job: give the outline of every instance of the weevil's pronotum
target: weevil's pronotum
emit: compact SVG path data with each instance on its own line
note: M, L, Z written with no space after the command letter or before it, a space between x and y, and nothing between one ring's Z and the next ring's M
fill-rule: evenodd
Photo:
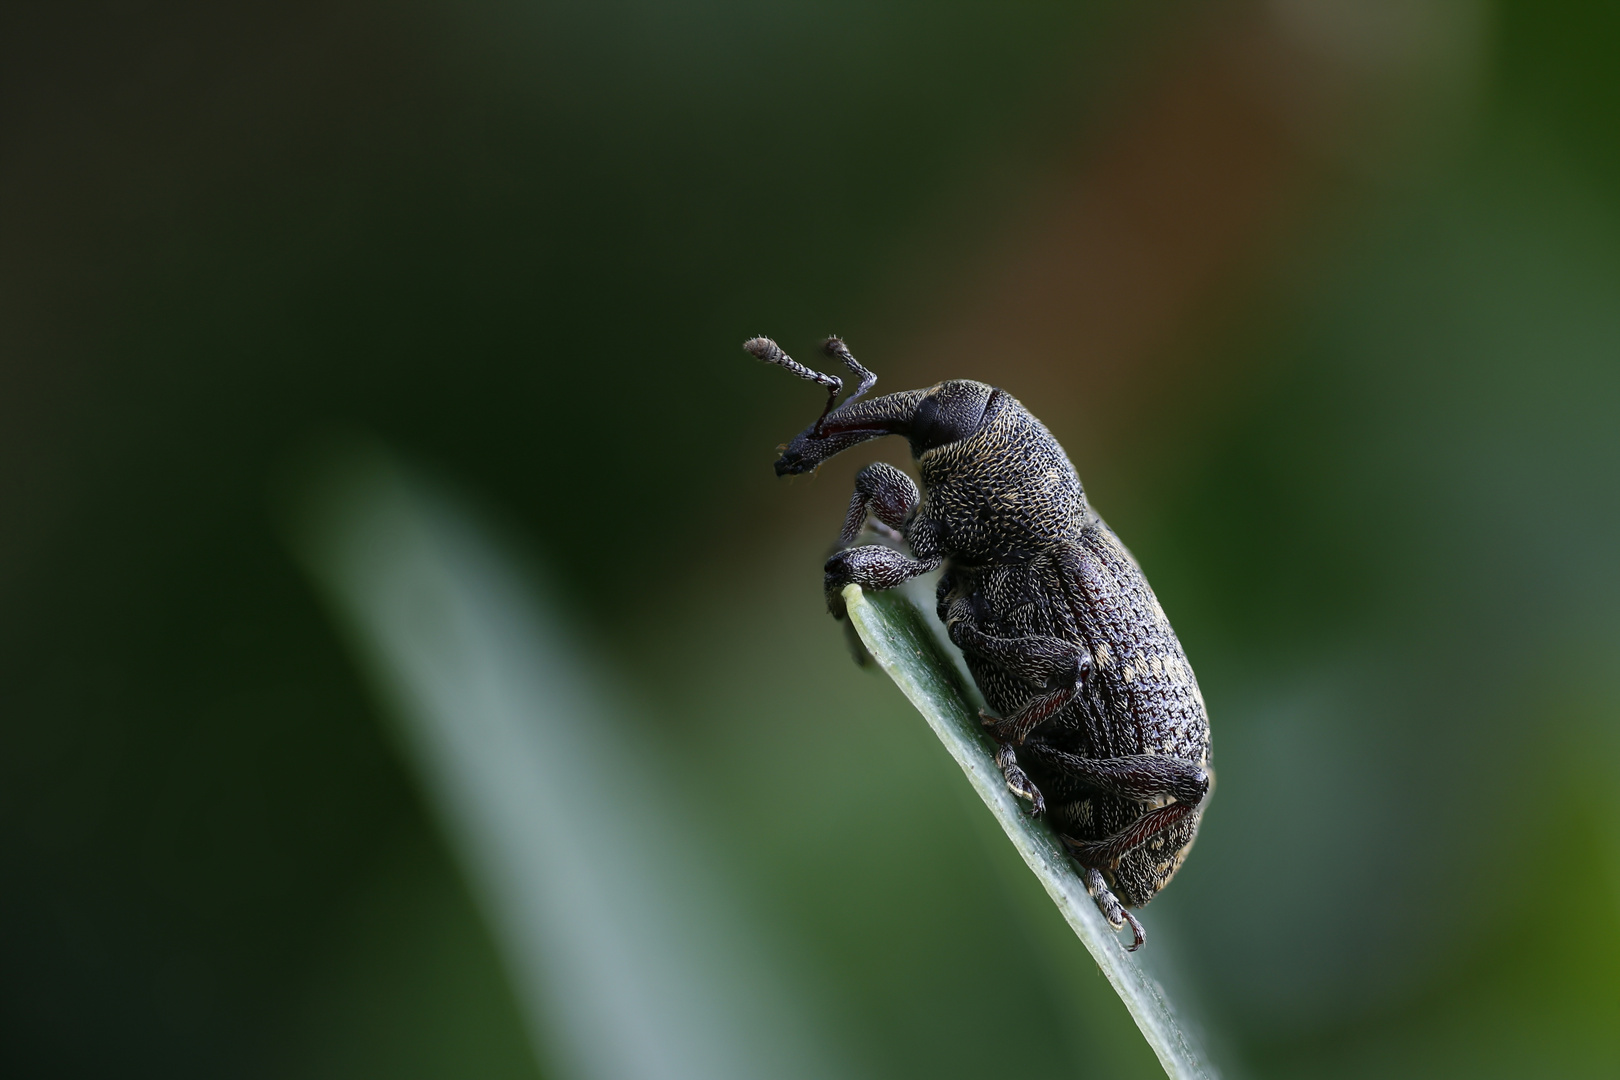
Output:
M778 475L805 473L851 446L890 434L909 439L923 491L899 468L879 461L859 471L837 552L825 563L826 598L833 615L845 618L841 590L849 583L882 590L942 567L937 593L938 613L995 716L982 714L1008 787L1056 826L1104 917L1117 929L1131 924L1134 950L1144 942L1143 928L1125 908L1144 905L1172 878L1192 845L1212 779L1209 729L1204 702L1178 639L1136 562L1090 505L1071 462L1050 432L1011 395L983 383L963 379L859 401L877 380L836 337L823 344L860 379L858 389L834 409L843 381L793 361L768 337L747 341L744 349L830 391L821 415L787 445L774 465ZM853 546L870 518L911 552L877 543Z

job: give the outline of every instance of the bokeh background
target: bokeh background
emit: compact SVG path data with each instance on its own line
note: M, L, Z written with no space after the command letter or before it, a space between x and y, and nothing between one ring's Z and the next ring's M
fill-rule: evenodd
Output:
M792 957L820 1038L856 1076L1154 1076L1156 1066L1118 1003L896 690L853 666L821 606L818 573L859 465L905 448L876 443L796 483L772 477L773 448L813 418L820 392L745 358L737 344L765 332L807 359L820 335L841 332L889 390L974 376L1018 394L1065 442L1097 506L1143 562L1197 669L1213 718L1220 786L1186 870L1145 913L1154 961L1229 1076L1620 1076L1620 561L1620 9L1597 0L1260 0L1060 3L411 1L18 3L0 9L0 1065L13 1077L533 1077L557 1074L527 1037L503 959L443 829L287 538L285 511L335 431L375 438L485 508L549 578L556 617L637 709L639 736L728 860L737 896Z

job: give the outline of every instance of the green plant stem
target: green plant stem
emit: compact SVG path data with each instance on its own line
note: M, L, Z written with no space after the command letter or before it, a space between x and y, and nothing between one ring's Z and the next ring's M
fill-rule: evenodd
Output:
M1101 915L1049 825L1028 815L1009 791L993 757L993 747L965 693L955 667L923 612L898 590L866 595L858 585L849 585L843 593L850 618L867 649L929 724L1096 962L1129 1011L1167 1073L1174 1080L1216 1077L1215 1071L1180 1026L1162 989L1147 975L1124 948Z

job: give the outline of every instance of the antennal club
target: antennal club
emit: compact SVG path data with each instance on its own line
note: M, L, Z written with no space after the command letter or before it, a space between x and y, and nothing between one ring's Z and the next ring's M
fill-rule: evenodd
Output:
M841 338L835 335L828 338L822 343L822 349L827 355L841 359L859 380L858 388L843 402L843 406L847 406L862 396L876 384L877 376L858 362Z
M813 429L818 437L821 433L823 421L830 412L843 384L840 378L817 371L801 364L791 358L771 339L761 336L745 342L743 348L759 360L776 365L805 380L814 382L828 389L829 396L826 404Z

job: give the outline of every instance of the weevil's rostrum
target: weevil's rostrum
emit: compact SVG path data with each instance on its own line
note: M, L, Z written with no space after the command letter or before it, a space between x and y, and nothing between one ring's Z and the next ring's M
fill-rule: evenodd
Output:
M797 364L769 339L756 337L745 349L829 389L823 415L791 441L775 465L779 475L807 472L850 446L888 434L909 439L923 488L894 466L878 462L859 472L840 548L826 563L825 589L832 614L844 617L841 590L849 583L880 590L943 567L937 594L939 614L994 714L984 718L1010 789L1049 818L1079 865L1102 913L1116 929L1130 922L1137 948L1145 935L1126 907L1143 906L1170 881L1191 847L1212 781L1208 716L1192 670L1159 603L1134 559L1090 506L1074 468L1051 433L1011 395L983 383L963 380L858 401L876 380L835 337L823 346L861 378L860 388L835 409L841 380ZM884 544L854 545L871 517L907 546L910 554Z

